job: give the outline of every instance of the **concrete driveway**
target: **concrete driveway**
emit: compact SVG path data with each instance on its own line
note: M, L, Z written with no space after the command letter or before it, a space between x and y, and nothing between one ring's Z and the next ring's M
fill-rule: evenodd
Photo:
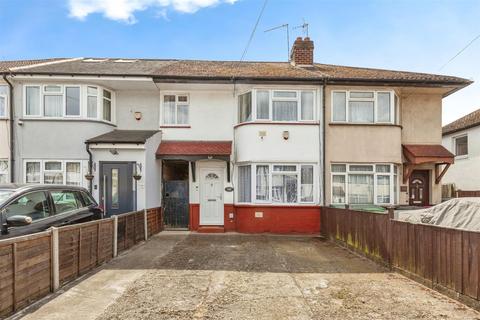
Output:
M480 319L480 313L397 274L391 273L371 262L334 245L312 237L297 237L229 234L211 235L163 232L144 244L117 259L82 281L66 289L64 293L53 297L25 313L24 319L103 319L315 319Z

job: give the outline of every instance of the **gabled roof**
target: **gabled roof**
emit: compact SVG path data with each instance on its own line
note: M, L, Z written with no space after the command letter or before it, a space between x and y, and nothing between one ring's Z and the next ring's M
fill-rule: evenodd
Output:
M480 109L477 110L446 125L442 128L442 135L446 135L454 133L463 130L478 126L480 125Z
M343 66L316 63L312 66L307 67L301 66L294 66L287 62L257 62L181 60L144 59L97 58L80 58L65 60L61 62L34 66L15 70L16 74L102 75L115 76L148 76L158 80L173 79L206 80L266 80L317 81L328 81L332 83L352 82L369 83L407 84L425 86L449 86L462 87L468 85L473 81L457 77L413 72Z
M120 143L125 143L144 144L148 139L160 131L154 130L113 130L113 131L91 138L86 141L88 143L113 143L111 144Z
M0 73L12 71L13 69L21 67L31 66L45 63L59 61L64 60L61 58L51 58L50 59L46 59L24 60L18 60L4 61L0 61Z

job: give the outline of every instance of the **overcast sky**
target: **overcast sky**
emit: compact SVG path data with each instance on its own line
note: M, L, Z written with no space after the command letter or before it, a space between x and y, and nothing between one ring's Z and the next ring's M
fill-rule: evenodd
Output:
M2 33L0 44L0 60L57 57L113 57L168 58L238 60L241 56L264 0L32 0L0 0L0 29ZM310 24L309 33L315 44L315 61L324 63L438 73L460 76L480 82L480 39L473 43L468 49L442 69L445 63L480 33L480 0L371 0L269 0L262 19L246 57L247 60L262 60L281 61L287 59L286 33L280 30L268 33L263 32L268 28L287 23L292 27L300 25L303 18ZM476 83L444 99L443 124L448 123L480 107L480 83ZM302 34L302 29L291 29L291 40Z

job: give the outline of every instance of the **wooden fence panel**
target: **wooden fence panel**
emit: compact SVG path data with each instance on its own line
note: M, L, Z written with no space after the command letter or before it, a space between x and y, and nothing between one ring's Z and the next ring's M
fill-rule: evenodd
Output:
M7 316L18 310L43 297L54 290L52 236L52 232L48 231L36 234L3 240L0 240L0 318ZM58 280L62 285L95 268L100 264L113 258L113 251L114 219L106 219L58 228ZM145 215L143 210L122 215L118 217L118 251L126 250L135 244L145 239ZM148 211L147 225L149 233L156 233L162 230L161 211L158 207Z
M463 264L462 262L463 269L462 271L463 275L462 280L463 284L464 294L474 299L480 300L480 287L479 269L480 261L480 234L473 232L469 232L463 231Z
M79 250L79 242L80 234L79 229L65 229L59 228L59 277L61 285L67 282L76 278L79 274L79 263L78 258Z
M328 238L345 243L348 247L362 252L367 256L414 275L423 279L423 283L429 284L434 288L439 286L473 299L478 303L480 299L480 233L428 225L416 224L401 221L391 220L387 215L356 211L345 209L322 208L322 222L321 233Z
M0 317L7 315L13 311L14 278L14 274L13 267L14 263L13 244L9 244L0 246Z
M52 287L51 235L44 232L34 235L8 239L0 241L0 316L5 316L10 314L45 296L51 291Z

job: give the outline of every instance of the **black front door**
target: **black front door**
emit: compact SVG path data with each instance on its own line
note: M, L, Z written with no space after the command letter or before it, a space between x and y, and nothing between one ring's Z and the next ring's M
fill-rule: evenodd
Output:
M189 211L188 188L188 180L172 180L170 181L164 181L164 223L167 228L187 228L189 223Z
M133 211L135 207L134 201L135 199L135 195L133 191L133 163L129 162L100 162L100 199L105 211L105 216L107 217Z

